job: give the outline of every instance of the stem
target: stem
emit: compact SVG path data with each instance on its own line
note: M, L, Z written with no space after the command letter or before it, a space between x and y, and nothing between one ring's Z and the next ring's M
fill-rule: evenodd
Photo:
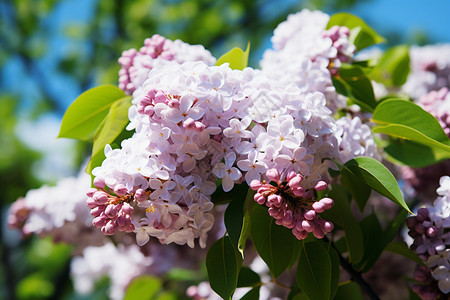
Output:
M367 294L372 300L378 300L380 299L369 284L364 279L361 272L356 271L350 263L345 259L334 245L335 244L331 241L325 236L323 239L325 242L330 244L336 251L339 257L340 263L340 264L350 275L352 280L358 284Z

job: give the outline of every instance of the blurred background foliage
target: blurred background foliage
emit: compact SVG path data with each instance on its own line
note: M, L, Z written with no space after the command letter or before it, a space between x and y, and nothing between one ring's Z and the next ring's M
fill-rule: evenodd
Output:
M28 190L53 181L43 178L35 167L44 154L39 152L40 148L26 143L17 123L37 121L44 116L55 115L60 119L68 105L83 91L95 85L106 83L117 84L119 66L116 62L123 50L142 47L144 39L156 33L171 39L179 39L191 44L202 44L217 57L236 46L244 48L249 40L251 44L251 56L250 65L256 67L264 49L268 47L272 30L290 14L304 8L321 9L329 13L347 9L359 3L371 0L314 0L306 1L246 0L170 0L166 1L146 0L125 1L75 0L0 0L0 186L1 192L0 236L1 240L0 299L85 299L73 293L68 273L71 251L69 246L52 243L50 239L29 238L22 240L17 232L7 230L5 221L9 205ZM71 144L72 155L67 155L67 160L74 159L72 166L79 166L89 145ZM103 299L106 281L95 294L86 299ZM416 42L427 42L427 37L423 34L418 34ZM78 167L72 167L71 172L75 173ZM50 168L59 168L54 164Z

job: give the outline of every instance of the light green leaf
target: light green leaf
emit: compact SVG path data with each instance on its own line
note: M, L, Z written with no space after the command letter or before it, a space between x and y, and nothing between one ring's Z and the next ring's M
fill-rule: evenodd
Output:
M374 190L396 203L411 213L404 199L395 177L392 174L385 166L373 158L367 157L358 157L345 163L344 167L352 173L355 177L369 186Z
M250 232L253 243L256 249L271 271L274 277L277 277L286 270L290 263L293 255L294 245L297 241L295 237L290 230L282 226L275 224L275 219L270 216L269 215L266 208L259 205L254 205L252 210Z
M124 299L125 300L133 300L135 299L150 300L154 298L162 286L161 281L154 277L146 275L135 278L128 286Z
M80 95L69 107L64 114L60 130L58 137L61 137L77 139L85 141L90 141L92 140L97 129L105 117L107 116L109 109L114 102L126 96L124 92L114 85L102 85L89 90Z
M409 140L435 148L439 148L445 151L450 151L449 140L436 118L424 110L419 106L406 100L398 99L390 99L384 101L377 106L373 115L373 121L379 125L371 130L377 133L385 133L398 138Z
M214 243L209 250L206 259L206 264L210 285L213 290L224 299L229 299L235 291L237 284L239 270L243 261L240 256L233 247L229 237L225 236Z
M403 85L406 81L407 78L410 71L410 66L409 47L405 45L400 45L391 48L386 51L375 66L371 75L372 79L385 85L389 87L397 87Z
M122 133L129 122L128 115L128 110L131 105L131 95L120 99L113 103L111 106L108 114L98 128L95 134L91 159L86 170L86 172L90 174L95 167L101 164L105 157L104 154L104 149L106 145L114 142Z
M300 288L310 299L319 300L323 299L326 300L330 299L331 293L332 266L330 257L326 249L319 242L310 242L305 244L303 249L300 255L297 272L297 278L296 276L297 283Z
M248 43L247 47L245 51L245 52L241 49L236 47L232 49L228 52L223 55L217 60L216 65L219 66L225 63L229 63L229 68L234 69L242 70L247 67L248 63L248 59L250 48L250 43Z
M372 45L385 42L385 39L381 36L361 19L358 17L349 13L336 13L330 17L330 19L327 25L327 29L331 28L331 27L336 25L341 26L345 26L350 29L350 35L349 39L357 48L359 50L363 49Z

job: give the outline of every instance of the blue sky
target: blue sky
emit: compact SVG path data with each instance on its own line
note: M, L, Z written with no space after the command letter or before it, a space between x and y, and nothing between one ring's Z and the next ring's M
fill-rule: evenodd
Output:
M450 0L431 0L427 1L421 0L369 0L370 1L357 5L350 11L363 19L382 34L393 30L397 31L403 36L410 37L414 31L422 31L428 34L433 42L445 42L450 43Z

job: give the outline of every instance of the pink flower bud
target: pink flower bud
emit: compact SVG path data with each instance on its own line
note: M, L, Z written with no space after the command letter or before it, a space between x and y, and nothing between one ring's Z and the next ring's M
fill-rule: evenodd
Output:
M116 218L119 211L120 210L119 205L111 204L110 204L106 207L105 211L105 215L109 217L110 218Z
M102 179L98 177L95 177L93 181L94 186L100 189L104 189L105 185L105 181Z
M266 199L265 197L258 193L256 193L254 197L254 199L257 203L262 205L263 204L265 203Z
M122 207L121 212L126 215L131 215L133 213L134 209L134 208L127 203L125 202Z
M279 183L280 181L280 175L278 171L278 170L275 169L271 169L266 172L266 176L270 179L269 180Z
M114 192L119 196L123 196L127 194L128 192L128 190L125 185L121 184L117 184L114 188Z
M305 220L303 220L301 224L303 229L308 232L312 232L314 230L314 226L313 224L315 223Z
M293 193L296 197L303 197L305 192L305 190L301 187L297 187L299 188L291 188L291 189Z
M426 232L427 236L432 237L433 237L437 236L438 232L438 229L434 226L430 227L429 227Z
M96 191L98 192L94 193L93 198L96 204L99 205L104 205L109 202L109 199L108 194L102 191Z
M195 131L199 132L203 132L201 131L205 130L206 126L202 122L196 121L195 124Z
M144 189L137 189L135 193L134 197L136 201L141 202L148 199L148 195L146 193Z
M287 210L284 215L282 221L282 225L288 228L293 228L295 224L293 218L292 212L289 210Z
M289 181L288 185L292 188L296 188L300 187L301 181L302 183L303 178L302 176L297 174L296 176L292 177Z
M180 102L179 101L175 99L171 99L168 103L168 106L171 108L179 108L180 104Z
M127 223L127 222L126 218L122 215L120 216L116 219L116 221L118 226L120 227L124 227Z
M86 203L89 208L92 209L96 207L97 207L97 205L94 200L93 198L87 198Z
M308 210L310 211L306 211L303 215L306 220L312 220L316 218L316 212L313 210Z
M105 209L106 207L104 205L100 205L100 206L95 207L91 210L90 214L95 217L99 216Z
M325 206L322 202L318 201L320 202L316 202L312 204L312 208L318 213L323 213L321 212L325 211Z
M319 181L314 187L315 190L318 191L322 191L326 189L327 187L327 183L324 181Z
M186 119L183 123L183 127L186 129L193 130L195 129L195 121L191 118Z
M263 186L262 182L258 180L252 180L250 184L250 188L253 190L257 190L261 187Z
M325 235L320 227L315 227L312 232L315 237L319 239L322 239Z
M104 218L100 216L99 216L95 218L94 218L92 222L93 226L99 228L103 227L104 226L105 226L108 221L108 219L106 218Z
M89 188L87 192L86 193L87 196L89 197L93 197L94 193L98 191L97 190L96 188Z
M292 179L298 175L300 175L294 172L295 171L291 171L287 174L286 179L288 182L292 180Z
M101 228L102 233L106 235L111 235L115 233L116 229L116 225L114 221L110 220L111 221L108 221L106 225Z
M319 202L323 204L325 209L325 210L329 209L333 207L334 203L333 199L329 198L325 197L327 198L322 198Z

